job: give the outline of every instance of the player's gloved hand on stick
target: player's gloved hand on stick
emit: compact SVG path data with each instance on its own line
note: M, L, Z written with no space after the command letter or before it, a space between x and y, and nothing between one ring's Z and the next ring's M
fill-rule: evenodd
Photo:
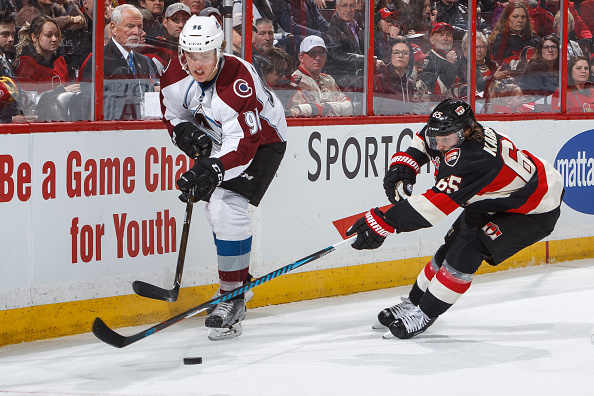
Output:
M209 157L212 149L212 140L201 128L190 122L184 122L174 126L172 133L173 143L191 158L195 159Z
M217 186L223 181L224 175L224 169L221 161L217 158L203 158L195 162L194 166L189 171L185 172L177 182L177 185L182 192L182 201L186 202L189 200L196 202L201 200L205 201L209 201L211 195Z
M357 237L352 247L358 250L369 249L375 249L381 246L388 235L394 233L395 229L393 226L389 225L384 215L384 213L377 208L375 208L368 211L364 216L360 218L347 230L346 235L350 236L356 233Z
M402 199L406 199L412 195L413 186L416 182L416 175L420 172L420 167L416 161L408 154L404 152L398 152L392 157L389 169L384 178L383 185L386 195L391 203L395 204Z

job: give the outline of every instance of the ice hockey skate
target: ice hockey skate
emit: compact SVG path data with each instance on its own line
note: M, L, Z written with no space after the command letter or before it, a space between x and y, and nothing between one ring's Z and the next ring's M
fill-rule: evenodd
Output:
M241 298L228 301L221 302L205 320L205 326L209 328L208 335L208 339L215 341L238 337L242 334L242 326L240 322L244 319L246 314L245 303L245 299Z
M416 306L406 314L389 325L389 332L384 335L384 338L391 338L396 337L400 339L408 339L424 332L433 324L437 317L429 317L417 306Z
M378 319L371 329L378 330L384 330L395 320L400 318L413 309L415 305L411 303L410 299L407 297L401 297L401 302L391 307L386 308L378 314Z
M251 290L247 290L249 291L245 292L245 303L249 302L252 298L254 296L254 292ZM212 306L206 310L207 314L210 315L216 308L216 306ZM221 295L220 290L221 289L217 289L216 293L210 298L213 299Z

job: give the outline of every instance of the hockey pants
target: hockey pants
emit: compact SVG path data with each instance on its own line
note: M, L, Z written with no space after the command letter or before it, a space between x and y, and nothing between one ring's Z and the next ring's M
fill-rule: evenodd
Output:
M560 209L558 208L550 212L533 215L527 215L512 213L496 213L492 215L464 210L452 226L444 239L445 243L440 247L418 276L409 296L412 303L419 306L430 317L439 316L452 306L470 286L474 274L484 260L493 265L497 265L521 250L544 238L552 232L560 214Z
M248 214L249 203L247 199L237 193L221 188L216 188L205 208L206 219L211 226L217 251L219 281L221 293L225 293L243 285L248 276L252 238L251 233L251 221Z

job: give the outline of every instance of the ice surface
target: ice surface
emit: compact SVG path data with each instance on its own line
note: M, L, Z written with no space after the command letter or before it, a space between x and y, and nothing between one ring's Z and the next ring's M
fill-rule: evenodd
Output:
M117 349L100 342L91 333L0 348L0 395L177 395L539 395L594 395L594 346L592 327L594 320L594 260L582 260L477 276L468 292L425 333L410 340L382 339L383 332L370 329L379 310L399 301L399 295L407 295L409 286L249 310L242 336L232 340L213 342L207 340L203 316L189 319L122 349ZM183 365L183 357L203 357L202 365ZM148 325L117 330L126 335L137 333Z

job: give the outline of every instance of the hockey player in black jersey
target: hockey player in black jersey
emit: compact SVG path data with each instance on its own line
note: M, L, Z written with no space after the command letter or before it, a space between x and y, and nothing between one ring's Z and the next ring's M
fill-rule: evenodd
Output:
M418 276L408 296L399 303L380 312L374 328L390 328L386 335L406 339L424 332L435 320L455 303L470 286L475 272L484 260L493 265L497 265L514 254L544 238L552 232L559 217L563 191L561 175L546 161L516 147L509 138L477 123L468 103L446 99L434 108L425 127L416 135L408 149L393 156L383 184L386 194L394 206L384 213L377 208L370 210L347 231L347 235L358 234L352 246L356 249L374 249L381 246L387 235L430 227L460 207L464 209L444 238L444 242ZM435 167L435 186L420 195L411 195L420 167L431 160Z

